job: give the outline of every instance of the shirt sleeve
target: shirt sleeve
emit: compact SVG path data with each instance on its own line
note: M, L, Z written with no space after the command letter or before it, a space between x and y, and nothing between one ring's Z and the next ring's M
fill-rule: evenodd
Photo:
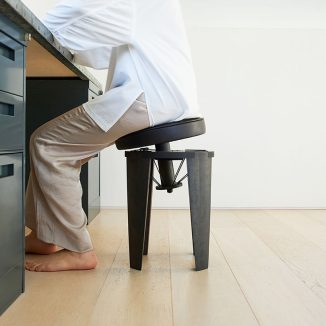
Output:
M97 69L104 69L108 68L110 55L113 47L131 43L133 30L133 12L133 0L96 0L92 1L86 0L66 0L59 3L49 11L42 20L58 42L73 53L74 57L74 62Z

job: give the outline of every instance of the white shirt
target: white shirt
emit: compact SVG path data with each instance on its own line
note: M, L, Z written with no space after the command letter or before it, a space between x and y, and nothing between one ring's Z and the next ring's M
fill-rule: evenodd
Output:
M86 111L105 132L122 116L139 96L144 93L151 125L188 118L202 116L198 108L196 84L190 50L178 0L65 0L60 2L44 16L43 22L53 34L56 40L73 53L75 63L98 69L109 69L104 94L83 104Z

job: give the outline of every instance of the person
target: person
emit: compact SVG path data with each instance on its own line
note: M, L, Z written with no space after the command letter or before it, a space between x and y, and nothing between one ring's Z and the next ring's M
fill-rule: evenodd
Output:
M202 116L198 107L196 85L190 49L178 0L65 0L58 3L48 11L42 21L51 32L57 45L61 45L71 51L74 63L97 69L108 69L106 86L103 94L47 122L34 131L30 139L30 172L26 194L26 225L32 230L25 240L26 253L47 255L44 259L30 258L26 260L25 269L32 271L51 271L93 269L97 264L97 258L86 226L87 218L81 206L82 189L79 178L81 166L101 150L113 144L119 138L126 134L155 125L167 122Z

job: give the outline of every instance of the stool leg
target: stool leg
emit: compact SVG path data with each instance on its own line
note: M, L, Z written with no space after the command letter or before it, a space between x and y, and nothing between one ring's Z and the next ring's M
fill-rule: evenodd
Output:
M148 199L151 171L152 159L148 158L144 158L139 155L130 157L127 157L127 183L128 205L128 224L129 246L130 267L134 269L141 270L142 266L142 259L144 248L146 217L148 209Z
M152 196L152 192L153 178L152 180L153 174L153 160L151 160L151 165L150 170L151 168L150 174L149 187L147 205L147 211L146 224L145 239L143 255L147 255L148 253L149 238L150 228L151 212Z
M192 251L193 255L195 255L194 246L194 233L192 223L191 224L192 238L192 243L193 247L192 245L193 250Z
M196 151L193 157L187 158L188 183L191 215L191 221L193 241L193 247L195 258L196 271L199 271L208 268L209 254L210 221L211 197L211 159L206 151Z

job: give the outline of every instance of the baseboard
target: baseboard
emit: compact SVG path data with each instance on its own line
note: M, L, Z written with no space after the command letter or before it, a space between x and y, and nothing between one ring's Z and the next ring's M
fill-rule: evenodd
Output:
M213 207L210 209L215 210L326 210L326 207ZM151 209L164 210L187 210L190 208L188 207L154 207ZM127 209L127 207L125 206L101 206L101 209L113 209L120 210Z

